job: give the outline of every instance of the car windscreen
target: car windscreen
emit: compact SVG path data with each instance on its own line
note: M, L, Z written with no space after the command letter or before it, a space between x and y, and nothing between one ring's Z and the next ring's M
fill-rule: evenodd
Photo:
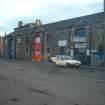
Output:
M59 55L59 56L56 57L58 61L59 60L64 60L64 56Z
M73 60L73 57L69 56L65 56L64 59L67 60Z

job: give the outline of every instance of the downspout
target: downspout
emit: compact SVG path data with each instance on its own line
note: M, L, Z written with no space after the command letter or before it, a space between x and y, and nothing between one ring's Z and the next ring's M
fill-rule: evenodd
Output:
M104 60L104 67L105 65L105 0L104 1L104 38L103 45L104 43L103 48Z

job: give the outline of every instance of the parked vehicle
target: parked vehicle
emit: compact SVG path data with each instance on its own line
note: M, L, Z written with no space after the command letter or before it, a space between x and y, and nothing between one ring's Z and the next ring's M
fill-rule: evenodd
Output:
M71 66L80 67L81 63L82 62L74 59L73 58L72 56L62 55L57 55L55 61L54 60L55 65L64 66L70 67Z

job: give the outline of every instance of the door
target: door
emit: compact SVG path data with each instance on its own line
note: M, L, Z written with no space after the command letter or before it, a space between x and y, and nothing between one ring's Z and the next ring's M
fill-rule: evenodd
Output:
M15 59L16 57L16 49L15 42L15 38L12 38L8 40L8 54L10 59Z
M64 57L62 56L58 56L57 59L57 63L58 65L62 65L63 67L64 63Z

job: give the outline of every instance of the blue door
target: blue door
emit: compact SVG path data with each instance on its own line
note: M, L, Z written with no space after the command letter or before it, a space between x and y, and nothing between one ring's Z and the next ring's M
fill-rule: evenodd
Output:
M8 40L8 55L10 59L15 59L16 57L16 49L15 38L12 38Z

